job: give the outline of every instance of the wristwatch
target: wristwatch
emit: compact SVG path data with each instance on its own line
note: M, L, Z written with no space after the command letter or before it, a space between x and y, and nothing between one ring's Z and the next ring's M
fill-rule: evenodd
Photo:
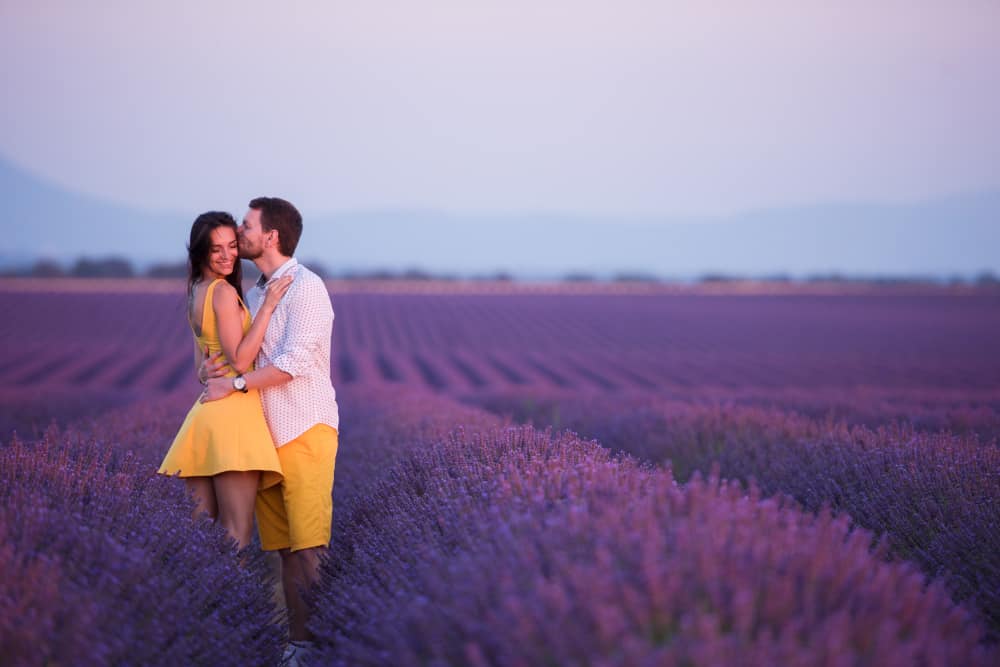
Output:
M247 393L248 391L246 380L243 375L239 375L234 377L232 383L233 389L243 393Z

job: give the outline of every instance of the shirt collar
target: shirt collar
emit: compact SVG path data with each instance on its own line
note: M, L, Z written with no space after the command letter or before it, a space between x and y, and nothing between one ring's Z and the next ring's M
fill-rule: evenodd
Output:
M269 280L265 280L265 276L261 274L256 283L256 287L264 287L269 281L280 277L291 270L298 265L297 258L292 257L276 269L271 276Z

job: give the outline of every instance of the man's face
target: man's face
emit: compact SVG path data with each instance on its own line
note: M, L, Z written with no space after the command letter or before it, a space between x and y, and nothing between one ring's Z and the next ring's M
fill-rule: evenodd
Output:
M238 231L239 256L244 259L255 260L263 254L265 236L261 224L261 210L250 209L246 214Z

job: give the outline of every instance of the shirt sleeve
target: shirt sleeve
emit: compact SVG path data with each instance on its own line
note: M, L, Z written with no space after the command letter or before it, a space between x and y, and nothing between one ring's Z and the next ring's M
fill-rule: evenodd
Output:
M271 365L295 377L307 374L310 370L316 368L318 360L324 356L323 350L329 343L332 333L333 312L330 299L322 282L311 280L303 280L298 292L287 304L287 319L283 334L270 356Z

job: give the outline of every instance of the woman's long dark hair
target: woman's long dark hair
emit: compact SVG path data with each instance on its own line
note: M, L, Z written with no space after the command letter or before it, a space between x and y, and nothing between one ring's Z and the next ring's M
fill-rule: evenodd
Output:
M188 256L189 274L187 287L189 296L193 294L194 283L201 279L204 267L207 265L212 243L211 238L212 231L220 227L228 227L232 229L234 234L238 234L236 221L228 212L213 211L200 214L192 225L188 247ZM225 279L235 288L240 298L243 299L242 282L242 268L241 261L238 257L234 263L234 269Z

